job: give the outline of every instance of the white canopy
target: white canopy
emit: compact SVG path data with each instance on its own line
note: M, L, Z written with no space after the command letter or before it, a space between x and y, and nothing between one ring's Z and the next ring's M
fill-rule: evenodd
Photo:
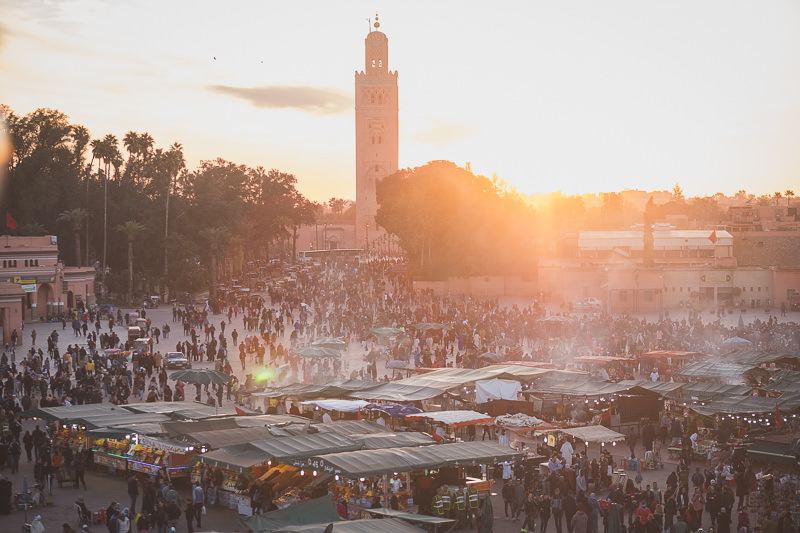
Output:
M626 435L617 432L609 429L603 426L584 426L567 429L561 429L562 432L568 434L581 441L598 443L609 442L618 442L626 439Z
M479 413L474 411L460 410L430 412L408 415L406 417L407 419L420 418L424 418L453 427L486 423L492 423L494 418L486 414Z
M493 379L476 381L476 402L480 404L488 401L497 399L514 400L518 400L518 393L521 392L521 385L519 381L495 378Z
M313 400L300 402L301 405L315 405L322 409L343 412L356 412L370 403L364 400L352 400L330 399L326 400Z

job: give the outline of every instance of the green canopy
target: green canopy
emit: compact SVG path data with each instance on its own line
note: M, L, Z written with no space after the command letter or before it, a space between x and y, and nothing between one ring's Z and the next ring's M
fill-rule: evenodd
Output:
M329 523L341 521L331 498L327 495L322 497L285 508L280 510L258 515L240 517L240 521L252 532L273 532L285 527L309 524L324 523L323 528Z
M520 452L492 441L476 441L420 447L367 450L337 453L310 458L306 464L326 473L337 474L352 478L364 477L401 472L461 465L490 464L514 459L522 456Z
M388 518L379 520L368 519L311 524L285 527L274 530L274 533L324 533L329 525L332 525L331 533L422 533L423 530L399 519L393 518Z

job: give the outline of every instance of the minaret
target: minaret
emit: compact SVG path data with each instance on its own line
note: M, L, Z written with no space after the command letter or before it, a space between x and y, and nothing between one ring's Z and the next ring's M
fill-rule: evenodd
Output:
M365 40L365 71L355 73L356 163L356 248L366 248L370 242L381 234L376 227L375 216L377 211L376 182L398 170L398 100L397 71L388 71L388 40L384 33L377 30L380 26L376 13L373 31L371 30Z

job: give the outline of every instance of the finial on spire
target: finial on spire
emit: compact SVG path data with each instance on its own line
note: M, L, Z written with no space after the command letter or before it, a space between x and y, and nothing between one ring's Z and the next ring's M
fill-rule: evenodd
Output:
M375 27L376 31L380 26L378 14L376 11L375 21L373 25Z

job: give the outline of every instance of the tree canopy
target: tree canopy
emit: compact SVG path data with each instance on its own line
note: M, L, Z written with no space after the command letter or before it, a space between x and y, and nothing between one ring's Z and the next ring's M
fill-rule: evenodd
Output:
M417 275L424 278L435 279L450 275L524 274L529 270L533 256L529 239L534 224L533 211L513 193L494 180L474 174L450 162L434 161L423 166L399 171L381 180L377 186L377 200L379 205L376 222L388 232L396 236L409 257L409 262Z
M313 223L317 207L296 189L296 176L273 169L254 168L220 159L202 161L194 171L186 168L182 145L176 142L162 148L149 133L130 131L120 139L110 133L93 139L86 127L70 123L69 117L56 110L41 108L21 117L5 105L0 107L15 148L9 166L7 189L0 196L0 208L12 214L19 223L16 234L53 234L59 237L67 264L95 266L103 258L104 204L107 200L107 261L110 271L107 281L110 291L119 295L128 292L128 240L125 232L113 230L135 220L144 225L135 237L135 279L152 291L167 285L174 291L197 289L208 280L211 262L217 260L202 232L208 229L229 232L236 242L248 243L236 250L245 259L234 262L241 267L247 260L267 258L271 245L288 253L292 248L292 235L300 224Z

